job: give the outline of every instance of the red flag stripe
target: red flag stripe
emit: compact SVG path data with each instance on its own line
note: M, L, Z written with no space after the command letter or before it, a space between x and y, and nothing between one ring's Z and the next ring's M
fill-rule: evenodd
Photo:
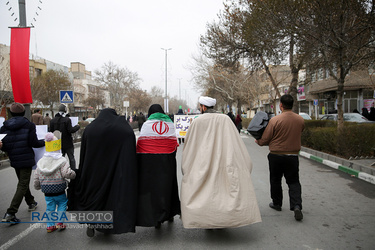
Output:
M149 138L151 137L141 138L141 136L138 140L137 145L137 153L158 154L168 154L172 153L176 150L178 146L177 139L176 137L157 137Z

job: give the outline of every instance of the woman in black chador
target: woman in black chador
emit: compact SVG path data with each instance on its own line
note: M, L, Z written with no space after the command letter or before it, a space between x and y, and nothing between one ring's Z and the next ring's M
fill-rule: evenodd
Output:
M135 232L137 197L137 176L136 153L136 140L133 130L123 116L119 116L114 109L107 108L102 110L97 118L85 128L82 138L81 145L80 160L78 174L76 180L71 182L70 188L69 207L69 211L113 211L113 224L91 224L87 229L87 235L91 237L95 234L94 229L103 233L116 234L131 232Z

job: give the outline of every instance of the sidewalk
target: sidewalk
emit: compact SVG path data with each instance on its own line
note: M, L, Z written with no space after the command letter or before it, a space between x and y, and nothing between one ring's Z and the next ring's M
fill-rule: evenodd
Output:
M372 165L375 164L375 158L369 159L371 158L365 158L353 159L349 160L328 154L305 147L301 147L300 156L310 159L323 164L330 167L341 171L351 175L352 177L356 177L372 184L375 184L375 166ZM241 132L249 136L251 136L244 128Z

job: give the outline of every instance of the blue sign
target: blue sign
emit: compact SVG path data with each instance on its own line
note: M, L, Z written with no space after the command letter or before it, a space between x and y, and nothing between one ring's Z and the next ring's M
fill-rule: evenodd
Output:
M61 103L73 103L73 91L65 90L60 90L60 98L59 98Z
M314 98L313 105L317 106L318 105L318 101L319 100L315 99Z

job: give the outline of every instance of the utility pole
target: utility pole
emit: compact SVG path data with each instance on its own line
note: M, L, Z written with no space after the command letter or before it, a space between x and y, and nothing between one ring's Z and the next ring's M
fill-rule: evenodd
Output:
M19 15L20 21L19 26L22 27L27 27L26 24L26 15L25 0L18 0L19 6Z
M26 20L26 9L25 4L26 6L26 0L18 0L19 8L19 19L20 17L19 27L23 27L21 28L27 27ZM31 113L30 104L23 104L25 108L25 117L29 120L31 120Z
M161 49L165 51L165 94L164 105L164 109L165 113L169 113L168 97L167 92L167 51L172 49L170 48L166 49L162 48Z

